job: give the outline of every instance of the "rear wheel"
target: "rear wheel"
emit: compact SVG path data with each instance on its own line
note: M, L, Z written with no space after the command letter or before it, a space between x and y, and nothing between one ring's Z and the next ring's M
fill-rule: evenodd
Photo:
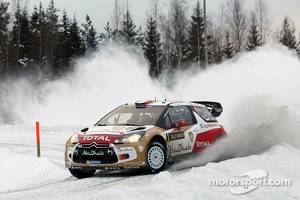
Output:
M151 173L157 173L163 170L166 165L167 162L166 149L160 142L156 141L151 141L148 148L147 155L147 159L148 167Z
M96 170L87 170L75 169L71 169L69 168L70 173L75 177L79 179L86 178L93 176L95 174Z

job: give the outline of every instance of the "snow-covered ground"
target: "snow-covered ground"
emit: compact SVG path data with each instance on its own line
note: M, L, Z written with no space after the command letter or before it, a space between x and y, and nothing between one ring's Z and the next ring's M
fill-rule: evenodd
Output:
M147 77L145 70L141 68L145 62L121 49L109 49L89 59L78 61L78 70L64 81L51 82L39 88L35 87L25 80L16 81L9 86L10 90L4 94L1 90L0 109L8 109L15 125L0 125L0 199L97 199L218 199L300 199L300 193L300 78L300 63L294 54L283 48L284 47L266 47L242 56L238 59L215 67L208 71L196 73L188 80L186 75L179 75L172 91L165 90ZM224 111L219 120L228 132L228 137L197 155L175 163L163 172L153 175L144 174L140 171L100 171L91 178L79 180L71 176L64 166L64 146L67 139L77 130L95 123L103 114L122 103L155 97L163 99L166 97L170 99L214 100L222 103ZM35 121L41 121L41 158L36 158ZM255 190L251 191L260 180L276 185L268 185L258 184ZM238 182L251 183L246 186L233 185ZM213 180L217 182L220 186L212 185ZM244 194L233 194L237 191Z
M109 172L101 171L91 178L79 180L71 176L68 170L64 168L63 157L64 143L71 132L64 132L63 127L52 129L42 130L41 152L42 158L36 158L35 134L34 128L9 126L2 126L0 134L2 138L0 152L1 165L0 178L0 199L78 199L188 199L259 199L298 199L300 195L300 150L286 144L278 144L261 154L229 159L218 162L211 162L203 166L195 167L190 167L186 164L197 166L221 148L212 148L195 157L173 165L166 170L156 175L145 175L138 171L136 176L134 171L126 172ZM230 190L233 185L216 186L210 185L210 180L239 180L242 174L255 169L262 169L268 173L267 181L280 181L289 180L292 185L268 186L260 186L253 191L241 195L232 194ZM219 143L226 152L225 143L227 146L229 139L226 139Z

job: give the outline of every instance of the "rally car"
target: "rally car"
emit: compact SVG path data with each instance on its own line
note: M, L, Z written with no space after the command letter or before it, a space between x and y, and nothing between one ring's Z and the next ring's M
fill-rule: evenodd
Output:
M78 178L84 178L93 176L96 170L101 169L111 170L116 169L131 169L144 168L151 173L157 173L164 169L168 163L174 160L174 158L195 152L199 152L226 135L226 132L216 119L222 113L223 109L220 103L205 101L171 102L146 100L148 101L139 101L133 104L125 104L118 107L99 120L94 126L83 129L72 136L66 143L65 158L65 163L72 175Z

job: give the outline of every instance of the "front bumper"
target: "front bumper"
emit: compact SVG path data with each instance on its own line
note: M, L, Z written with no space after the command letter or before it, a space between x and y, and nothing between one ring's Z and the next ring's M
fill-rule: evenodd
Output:
M125 144L99 144L95 143L87 144L78 144L74 145L70 143L66 145L65 158L65 166L69 168L76 169L105 169L109 170L114 169L123 169L142 168L147 166L146 158L146 154L147 144L145 141L138 141L140 142Z

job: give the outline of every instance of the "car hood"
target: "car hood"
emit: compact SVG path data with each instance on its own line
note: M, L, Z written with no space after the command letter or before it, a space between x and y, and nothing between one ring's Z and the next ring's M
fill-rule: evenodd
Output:
M94 126L92 127L86 128L81 130L78 135L79 141L79 143L84 144L88 144L94 142L98 143L99 144L108 144L113 142L114 140L134 131L142 130L146 130L154 126Z

